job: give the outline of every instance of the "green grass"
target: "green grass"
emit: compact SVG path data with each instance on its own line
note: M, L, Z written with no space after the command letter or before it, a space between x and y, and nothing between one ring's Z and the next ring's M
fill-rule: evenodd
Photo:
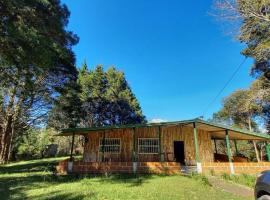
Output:
M63 158L53 158L47 159L19 162L6 165L0 166L0 200L11 199L11 200L18 199L45 200L64 200L62 199L74 200L101 199L99 200L112 199L159 199L175 199L179 200L189 199L193 200L200 199L212 200L216 199L231 200L245 200L250 199L235 196L231 194L215 189L209 185L207 178L198 175L184 176L177 175L173 176L157 175L112 175L108 177L101 176L79 175L54 176L50 171L53 165Z
M256 176L254 175L243 174L239 175L233 175L223 174L221 177L226 180L229 181L230 181L243 185L253 188L254 188L256 180Z

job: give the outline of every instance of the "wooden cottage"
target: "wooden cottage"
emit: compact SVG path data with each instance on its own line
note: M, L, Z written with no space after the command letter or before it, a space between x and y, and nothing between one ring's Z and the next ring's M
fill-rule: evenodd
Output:
M72 136L74 142L75 135L84 135L84 151L82 160L77 161L73 159L73 146L70 159L59 163L58 171L63 172L94 173L101 173L105 172L116 173L176 173L188 171L195 171L199 173L206 173L210 172L223 173L257 173L266 169L270 169L270 162L250 162L242 156L238 156L237 140L261 141L265 141L265 151L267 156L267 160L270 161L270 153L268 143L270 136L262 133L256 133L212 123L198 119L190 120L171 122L144 124L117 126L67 129L62 130L61 136ZM217 150L216 145L216 140L226 140L227 155L220 154ZM233 148L236 155L232 155L231 147ZM232 147L230 140L234 142Z

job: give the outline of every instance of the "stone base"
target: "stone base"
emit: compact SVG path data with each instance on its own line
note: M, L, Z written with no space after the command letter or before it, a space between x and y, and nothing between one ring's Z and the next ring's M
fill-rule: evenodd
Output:
M233 163L227 162L203 162L202 165L202 172L205 173L212 173L221 174L225 173L230 174L257 174L261 172L266 170L270 170L270 162L231 162Z
M102 173L146 173L163 174L161 173L170 174L174 174L181 173L181 164L176 162L93 162L73 161L72 173L91 173L95 174ZM65 160L60 162L57 168L58 173L68 173L68 162L69 161Z

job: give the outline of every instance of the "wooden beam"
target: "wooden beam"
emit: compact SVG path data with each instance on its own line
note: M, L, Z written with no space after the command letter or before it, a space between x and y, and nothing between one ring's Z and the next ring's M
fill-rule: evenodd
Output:
M214 132L223 132L224 130L225 129L221 130L217 130L207 131L211 133Z

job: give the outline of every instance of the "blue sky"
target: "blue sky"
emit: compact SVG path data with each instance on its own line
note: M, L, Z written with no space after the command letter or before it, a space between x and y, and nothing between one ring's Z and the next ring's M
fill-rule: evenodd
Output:
M70 22L68 28L77 34L80 38L80 42L74 49L79 67L85 59L91 69L98 64L103 64L104 67L115 66L120 70L124 71L127 79L137 97L148 120L156 119L173 120L191 119L202 115L204 109L215 96L244 58L239 52L244 46L224 33L221 25L208 14L212 5L212 0L201 1L195 0L184 1L174 0L167 1L162 0L70 0L63 0L71 12ZM249 73L252 61L248 59L230 84L219 98L204 116L208 118L220 108L222 98L237 89L248 87L252 79Z

